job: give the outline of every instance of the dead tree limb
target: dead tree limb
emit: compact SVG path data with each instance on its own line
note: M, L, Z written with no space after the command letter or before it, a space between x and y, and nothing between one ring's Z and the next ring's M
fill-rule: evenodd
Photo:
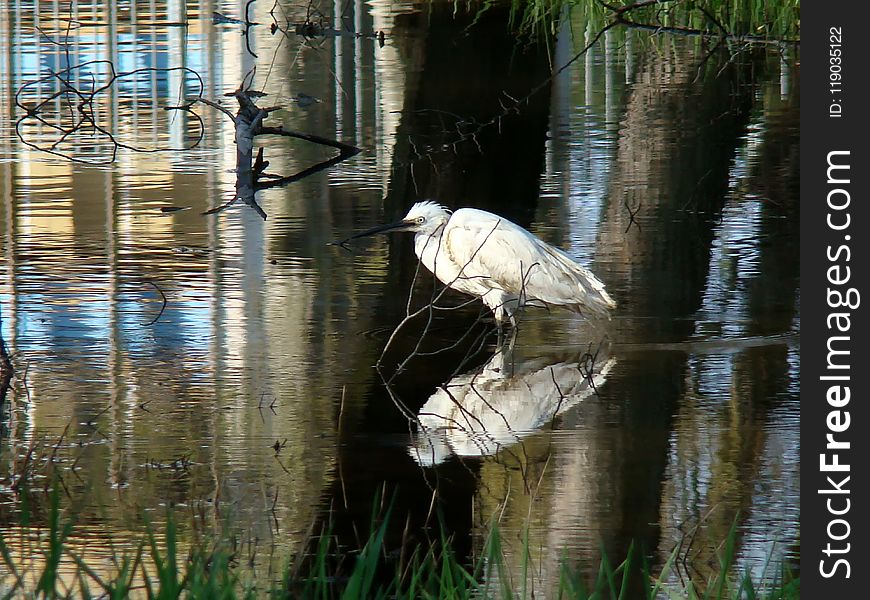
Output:
M235 98L239 106L238 111L234 114L219 104L200 97L195 100L221 111L233 121L235 129L236 159L236 194L229 202L209 210L202 214L214 214L222 211L239 200L250 206L265 220L267 215L257 202L255 196L257 191L286 185L328 168L358 154L362 149L348 144L316 135L288 130L282 127L264 126L262 121L279 107L271 107L263 108L256 105L256 98L261 97L262 93L240 88L227 95ZM263 159L263 148L259 148L255 163L253 150L255 137L259 135L276 135L294 138L338 149L339 155L311 166L295 174L287 176L269 174L264 171L270 162Z

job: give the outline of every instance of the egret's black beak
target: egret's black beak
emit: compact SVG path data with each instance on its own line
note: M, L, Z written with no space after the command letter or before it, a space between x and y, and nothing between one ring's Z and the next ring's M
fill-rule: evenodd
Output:
M405 221L399 221L397 222L380 225L358 233L339 241L332 242L333 245L337 245L345 248L347 243L352 240L380 233L386 233L394 231L403 231L408 229L412 224Z

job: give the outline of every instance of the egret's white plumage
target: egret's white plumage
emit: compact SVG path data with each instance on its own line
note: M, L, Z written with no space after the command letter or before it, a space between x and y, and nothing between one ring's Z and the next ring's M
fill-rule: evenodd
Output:
M401 222L376 228L352 237L392 230L415 231L415 252L425 267L449 287L480 298L494 312L497 323L501 324L507 319L516 324L514 314L518 308L528 305L549 305L560 306L585 314L607 317L616 304L606 292L604 284L589 271L559 249L549 245L521 227L504 218L482 210L464 207L453 212L434 202L425 201L414 204Z

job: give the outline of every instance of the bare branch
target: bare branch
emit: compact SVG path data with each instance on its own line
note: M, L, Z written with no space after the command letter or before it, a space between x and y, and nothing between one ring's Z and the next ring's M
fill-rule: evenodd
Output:
M196 102L200 102L218 110L222 112L229 117L234 124L237 122L236 117L233 113L218 103L214 102L202 97L198 97L194 99Z
M167 299L164 293L160 287L156 283L151 280L144 281L149 284L155 288L159 293L162 299L162 305L160 310L158 314L149 322L144 325L149 326L157 322L162 315L167 305Z

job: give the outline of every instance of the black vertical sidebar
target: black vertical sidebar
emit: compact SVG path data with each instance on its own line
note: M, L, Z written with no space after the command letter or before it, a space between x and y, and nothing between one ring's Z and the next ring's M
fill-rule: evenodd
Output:
M870 239L870 173L868 112L870 108L867 81L870 39L859 10L863 3L856 1L806 2L801 8L801 509L801 591L804 598L857 598L866 595L870 538L867 513L870 508L870 414L868 410L870 367L866 347L868 343L867 312L870 308L870 289L867 284L870 255L867 244Z

